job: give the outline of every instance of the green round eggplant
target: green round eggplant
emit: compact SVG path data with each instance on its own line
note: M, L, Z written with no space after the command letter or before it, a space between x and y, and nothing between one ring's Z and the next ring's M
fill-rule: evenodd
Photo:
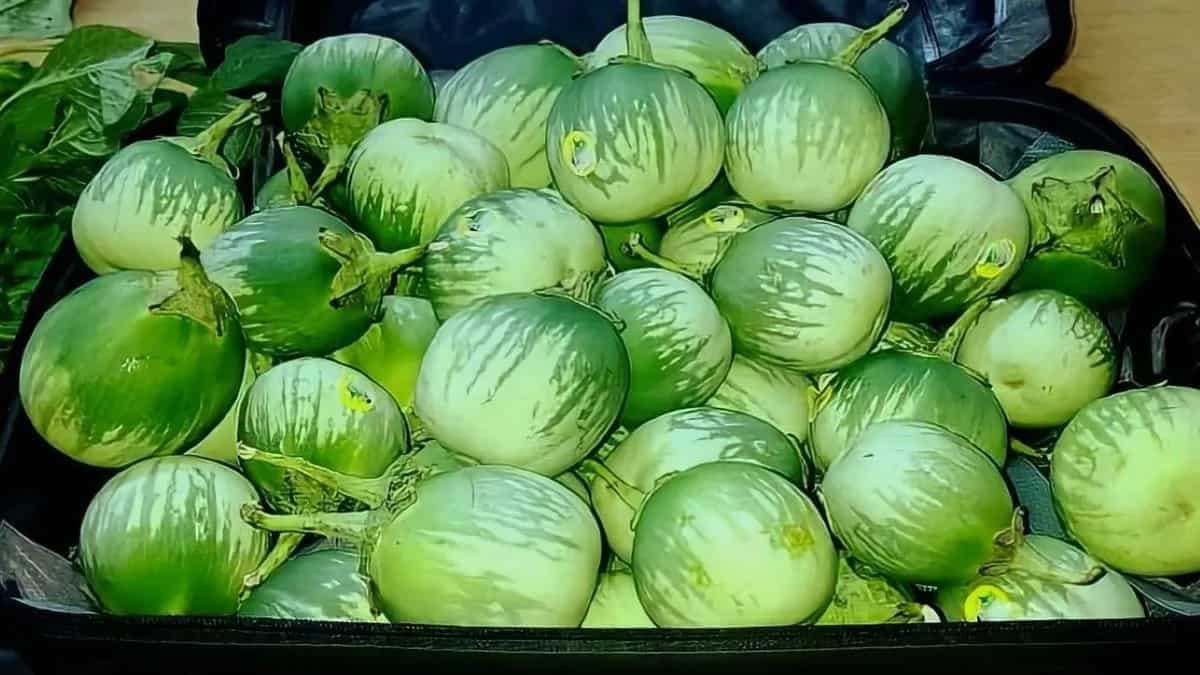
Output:
M150 458L127 468L109 479L91 501L80 525L79 563L90 589L106 614L135 616L227 616L236 613L244 576L253 570L266 555L270 541L268 534L242 521L240 507L258 504L258 496L252 484L236 470L210 459L188 456Z

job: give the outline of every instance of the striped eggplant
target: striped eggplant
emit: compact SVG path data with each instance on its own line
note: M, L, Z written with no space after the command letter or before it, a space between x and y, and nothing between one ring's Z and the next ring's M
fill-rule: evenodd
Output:
M887 114L891 129L891 160L918 153L932 126L932 115L923 77L918 63L905 48L887 39L882 39L863 52L853 65L879 98ZM863 33L861 28L843 23L823 22L800 25L782 34L760 50L757 57L767 69L783 67L797 60L828 60L834 58Z
M616 326L600 312L565 295L522 293L491 296L456 314L441 326L425 354L415 388L414 409L430 434L448 450L485 464L509 464L554 477L594 450L616 423L629 390L630 363Z
M223 139L237 126L257 117L258 97L235 108L196 137L169 137L135 142L121 149L107 161L83 189L73 211L71 235L82 260L99 275L119 270L161 271L178 268L180 259L179 237L186 236L201 250L244 216L245 207L229 166L219 153Z
M1050 471L1052 491L1058 511L1071 537L1096 559L1120 572L1149 576L1171 576L1200 572L1200 493L1196 489L1200 479L1200 390L1174 384L1115 393L1087 405L1072 419L1054 445Z
M928 611L923 605L914 601L915 593L908 585L896 583L866 568L852 558L844 551L840 551L837 582L833 599L816 623L820 625L866 625L892 623L925 623Z
M726 118L727 141L725 167L730 183L741 197L762 208L778 208L813 213L829 213L848 207L888 160L892 147L892 133L886 110L868 81L854 68L859 58L902 18L907 6L903 4L877 25L862 32L835 55L819 58L815 55L767 70L746 88L733 105Z
M591 301L597 286L608 271L603 240L595 225L553 192L520 188L501 190L469 199L448 216L429 245L422 265L426 292L440 321L445 321L482 298L502 294L556 289L585 302Z
M318 195L341 174L353 147L374 127L389 120L411 117L431 121L434 110L434 89L428 74L418 60L403 44L383 36L356 33L326 37L309 44L293 60L282 87L280 110L285 129L310 154L326 164L313 188Z
M297 554L281 566L260 586L253 590L238 609L238 616L295 620L345 621L361 622L387 622L373 607L368 579L359 572L360 555L354 551L331 548Z
M744 203L734 202L723 202L692 218L673 223L663 237L657 253L695 277L702 278L708 275L718 264L734 238L739 234L778 217L776 214L754 208Z
M1025 210L1015 192L978 167L948 156L919 155L899 161L885 169L868 185L852 209L846 226L868 238L882 253L891 268L895 280L892 319L914 323L956 316L974 301L1001 291L1019 270L1029 247L1029 225Z
M397 269L421 257L422 247L388 254L377 253L369 240L329 213L306 205L265 210L250 215L212 243L201 257L206 271L236 302L248 345L253 351L275 357L324 356L355 341L379 318L384 290Z
M510 187L509 165L500 149L476 132L439 123L427 123L412 118L386 122L368 133L355 149L350 159L348 185L355 225L382 251L392 251L428 243L448 216L470 198Z
M632 566L639 598L649 617L661 627L726 627L789 625L812 622L826 609L833 596L837 575L837 554L828 529L814 503L788 479L770 469L743 461L718 461L698 465L670 477L650 493L638 513L633 546Z
M583 471L592 470L590 484L594 508L601 521L609 547L623 560L630 561L633 550L634 532L632 523L638 503L629 504L608 478L612 476L643 492L648 492L667 475L707 462L726 460L744 461L762 465L799 484L807 484L808 470L795 442L769 423L745 413L714 408L698 407L670 412L647 422L634 430L612 451L599 468L591 459L584 463Z
M1003 408L988 385L976 376L946 359L927 353L898 350L883 350L869 355L839 371L819 394L815 403L809 443L817 469L825 471L852 446L861 433L872 424L888 420L910 420L935 424L963 437L983 451L1000 467L1005 463L1008 450L1008 427Z
M729 326L711 299L699 285L683 276L663 269L649 268L624 272L603 283L596 294L596 305L619 320L621 335L631 363L630 390L621 418L622 424L631 428L669 411L699 405L716 392L730 370L732 357L732 340Z
M742 90L759 75L761 65L739 39L721 28L692 17L673 15L658 15L643 18L642 22L655 62L676 67L688 72L713 95L723 116ZM624 24L607 34L586 58L587 69L593 70L603 67L613 59L626 55L628 38Z
M594 517L586 504L564 486L542 475L510 466L471 466L421 480L398 501L393 484L369 485L334 474L323 478L341 486L356 500L379 505L377 511L357 513L274 515L250 508L243 516L261 528L282 532L304 531L350 538L367 536L366 567L377 606L391 622L464 626L541 627L580 627L597 583L601 554L601 536ZM305 473L312 468L297 464L292 469Z
M721 113L710 93L687 73L655 62L641 21L640 0L628 0L629 16L628 55L612 59L609 63L572 81L562 90L549 115L546 152L553 181L569 203L599 223L623 223L661 216L703 192L720 174L725 137Z
M655 624L646 613L639 599L632 570L625 563L613 557L607 570L601 573L598 584L581 627L586 628L654 628Z
M53 305L37 322L22 356L19 374L19 397L34 428L51 446L79 462L99 467L120 468L151 456L181 453L210 434L233 404L243 377L246 349L232 300L206 277L191 242L183 238L183 261L176 272L122 271L92 279Z
M938 589L937 603L949 620L974 622L1075 619L1100 619L1141 618L1147 615L1144 606L1131 586L1121 575L1110 570L1093 583L1084 585L1047 580L1020 570L1013 570L1003 574L979 576L966 584ZM1043 535L1028 535L1024 543L1053 564L1068 569L1085 569L1097 566L1099 562L1074 546L1060 539Z
M961 341L953 347L956 361L986 379L1000 403L1010 424L1016 427L1046 428L1064 425L1085 405L1108 394L1115 381L1117 362L1115 342L1103 320L1081 302L1058 291L1037 290L1021 292L989 302L984 307L965 313L951 330L960 332Z
M409 430L405 416L386 390L358 370L324 358L304 357L276 365L258 377L248 391L238 417L238 455L242 469L274 512L295 513L352 510L360 505L321 484L285 471L261 458L272 454L303 458L312 464L360 479L376 478L385 474L409 448ZM272 575L301 542L301 536L285 535L278 538L270 555L244 582L250 590Z
M711 407L727 409L747 413L772 424L778 429L800 441L804 441L809 435L811 381L805 376L775 365L763 363L739 354L734 354L730 370L723 383L704 405Z
M261 453L275 453L304 458L315 464L360 478L378 477L409 448L409 431L405 416L388 392L360 371L328 359L305 357L278 364L258 377L247 392L238 420L238 444ZM271 508L279 512L334 511L355 505L323 487L241 453L241 466Z
M428 300L421 298L389 295L382 299L382 317L378 323L372 324L358 340L332 354L334 360L360 370L384 388L403 409L411 409L418 372L423 356L440 325Z
M632 236L636 235L637 246L646 248L653 253L658 253L664 234L665 227L663 219L649 219L625 224L602 224L599 228L604 241L606 256L616 271L623 271L652 266L652 262L646 260L629 248Z
M776 219L737 236L711 276L711 296L731 326L736 352L803 373L818 373L839 368L865 355L875 345L887 321L893 280L885 259L866 239L843 226L817 219L797 216Z
M252 570L268 552L269 536L239 519L241 506L258 504L258 495L249 481L235 470L216 461L190 456L155 457L132 465L109 479L90 502L80 526L79 563L90 589L106 613L120 615L231 615L236 613L244 575Z
M826 472L819 489L832 530L852 556L896 581L937 586L967 582L994 558L993 541L1012 524L1014 506L1005 479L994 461L967 439L928 422L893 420L869 425Z
M1061 291L1101 310L1124 304L1153 271L1166 243L1166 206L1162 189L1147 169L1127 158L1099 150L1072 150L1048 157L1028 167L1007 181L1024 203L1030 219L1032 241L1029 258L1011 284L1018 290L1047 288Z
M552 184L546 154L546 126L550 110L561 91L583 68L581 61L565 48L552 42L544 42L504 47L481 56L457 71L445 84L438 95L435 112L436 121L475 131L493 143L506 157L510 169L512 187L543 188Z

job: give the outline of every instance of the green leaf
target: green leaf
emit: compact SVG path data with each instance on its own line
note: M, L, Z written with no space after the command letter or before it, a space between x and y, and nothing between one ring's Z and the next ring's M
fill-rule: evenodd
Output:
M67 34L72 28L71 14L72 0L0 0L0 36L7 38L31 39L55 37Z
M0 103L6 100L32 78L34 71L33 67L28 63L21 61L19 62L6 62L0 63Z
M202 88L208 85L211 74L203 58L198 44L182 42L157 42L152 54L164 53L172 55L171 62L167 75L172 78L198 88Z
M275 87L282 83L293 60L303 48L301 44L258 35L242 37L226 49L225 59L213 74L212 87L227 91L236 91L251 88L261 89Z
M188 107L181 117L177 126L177 132L184 136L194 136L204 131L218 119L246 101L217 89L209 88L199 90L192 95ZM232 130L222 145L221 154L232 166L243 167L251 160L263 141L263 133L261 125L253 124L243 124Z
M72 211L68 207L53 213L22 213L15 216L11 210L6 212L0 203L0 292L0 364L4 360L28 307L28 302L54 253L61 244L68 230ZM7 203L11 207L24 202L24 197ZM0 202L6 198L0 194Z
M74 31L50 52L42 65L28 82L0 105L0 145L6 148L38 149L62 131L62 125L68 122L71 131L86 118L92 136L86 139L74 138L75 147L93 149L101 144L101 135L111 138L126 135L140 124L157 86L165 74L172 57L168 53L149 54L154 41L124 29L102 26L88 26ZM0 176L14 177L11 162L8 171L3 170L4 157L0 157Z

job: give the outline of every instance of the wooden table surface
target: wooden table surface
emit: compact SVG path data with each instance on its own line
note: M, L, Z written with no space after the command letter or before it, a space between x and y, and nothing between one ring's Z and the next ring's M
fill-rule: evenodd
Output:
M1200 2L1187 0L1075 0L1077 30L1073 54L1051 83L1078 95L1107 113L1139 138L1190 204L1200 208L1200 61L1186 57L1195 44L1196 29L1200 27ZM196 0L77 0L76 22L122 24L164 40L196 40L194 16Z

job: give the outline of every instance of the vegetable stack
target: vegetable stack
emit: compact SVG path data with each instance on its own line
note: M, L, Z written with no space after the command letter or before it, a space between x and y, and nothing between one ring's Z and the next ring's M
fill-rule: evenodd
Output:
M263 107L270 76L242 78L191 133L127 144L81 182L71 236L95 276L40 318L20 365L20 398L37 431L59 452L114 473L91 503L79 534L81 567L102 611L114 614L190 614L517 627L708 627L1144 616L1135 577L1200 573L1200 391L1175 384L1117 391L1119 336L1109 319L1146 280L1165 243L1164 195L1146 170L1121 155L1074 149L1036 162L1009 180L935 149L929 100L914 58L886 36L907 17L904 5L872 26L800 25L752 56L734 35L691 17L642 17L639 0L628 0L628 19L585 56L548 42L509 46L481 57L437 85L406 46L380 35L342 35L289 51L278 70L281 162L254 200L243 199L234 180ZM1030 532L1005 469L1032 462L1043 466L1066 537ZM27 104L20 89L0 110Z

